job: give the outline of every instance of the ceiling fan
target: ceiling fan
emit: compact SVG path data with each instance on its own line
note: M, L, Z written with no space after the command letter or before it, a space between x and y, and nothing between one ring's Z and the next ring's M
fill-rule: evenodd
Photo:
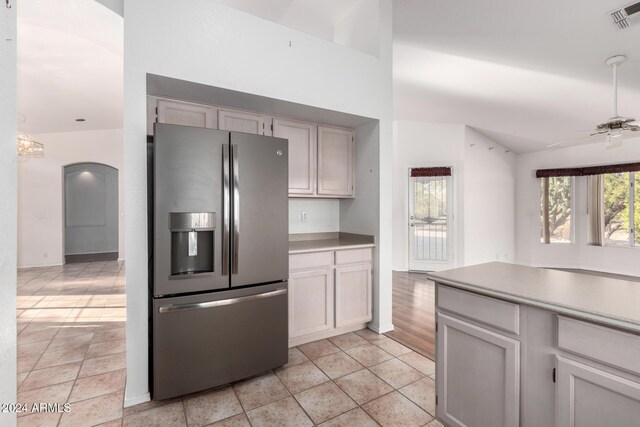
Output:
M556 142L547 146L549 148L582 144L601 140L602 136L606 137L607 148L616 148L621 146L625 136L632 136L632 132L637 132L637 136L640 136L640 124L634 124L635 118L618 116L617 103L617 67L626 61L626 56L622 55L617 55L609 58L604 62L613 70L613 116L608 120L597 125L595 129L586 138L575 138Z

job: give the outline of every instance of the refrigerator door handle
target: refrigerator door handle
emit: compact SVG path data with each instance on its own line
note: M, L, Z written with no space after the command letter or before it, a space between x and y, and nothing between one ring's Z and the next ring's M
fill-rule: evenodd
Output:
M221 274L225 276L229 274L229 259L230 221L230 185L229 162L229 144L223 144L222 149L223 193L223 214L222 247L222 270Z
M230 305L248 302L282 295L287 293L286 287L269 292L241 297L227 299L215 301L177 305L172 305L162 306L158 308L159 313L165 313L188 310L201 309Z
M238 156L238 147L235 143L231 145L232 157L233 189L233 251L231 261L232 274L238 274L239 249L240 221L240 212L239 205L240 201L239 196L239 179Z

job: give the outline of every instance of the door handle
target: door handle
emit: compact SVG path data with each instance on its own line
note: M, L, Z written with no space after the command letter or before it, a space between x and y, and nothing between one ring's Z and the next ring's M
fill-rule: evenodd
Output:
M238 147L235 143L231 145L232 153L232 163L233 185L233 251L231 263L232 274L238 274L239 254L239 245L240 225L239 206L240 202L239 195L239 178L238 155Z
M222 147L223 193L223 219L222 242L222 270L221 274L224 276L228 275L229 269L229 250L230 228L230 196L229 192L230 190L229 167L229 144L223 144Z
M410 227L414 227L415 224L414 223L410 223Z
M284 288L260 294L214 301L211 301L199 303L193 303L177 305L172 305L162 306L158 308L159 313L166 313L180 311L200 309L210 308L236 304L258 300L282 295L287 293L287 289Z

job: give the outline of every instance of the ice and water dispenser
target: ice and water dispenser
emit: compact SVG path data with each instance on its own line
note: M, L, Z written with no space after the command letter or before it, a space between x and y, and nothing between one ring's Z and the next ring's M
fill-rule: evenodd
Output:
M171 276L214 272L214 254L215 212L169 212L169 225L171 236Z

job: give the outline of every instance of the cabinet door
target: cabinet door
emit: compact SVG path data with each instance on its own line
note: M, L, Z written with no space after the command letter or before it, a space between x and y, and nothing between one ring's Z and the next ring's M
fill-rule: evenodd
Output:
M631 426L640 423L640 384L583 364L561 357L557 357L557 374L556 427L570 427Z
M437 371L436 375L438 403L437 416L450 426L497 427L519 426L519 389L520 353L519 342L491 331L446 315L437 313Z
M371 275L371 264L360 264L360 265L340 267L336 268L335 298L336 302L336 327L367 322L371 320L371 313L372 297L371 290L372 286Z
M218 110L218 126L220 130L223 130L265 135L271 136L271 124L267 117L257 114L231 110L222 110Z
M313 195L316 191L316 152L317 148L316 143L317 133L316 126L304 123L279 119L273 119L274 131L274 136L287 139L289 142L288 146L289 160L288 173L289 171L289 195Z
M172 124L206 128L216 128L215 117L215 108L208 106L176 101L164 100L160 99L157 104L158 109L157 114L158 122Z
M354 168L353 164L354 158L354 149L353 132L348 130L318 126L318 195L345 197L353 197L354 193Z
M301 271L290 273L289 282L289 338L299 337L304 335L328 330L334 328L334 289L333 270L329 268L318 269Z

